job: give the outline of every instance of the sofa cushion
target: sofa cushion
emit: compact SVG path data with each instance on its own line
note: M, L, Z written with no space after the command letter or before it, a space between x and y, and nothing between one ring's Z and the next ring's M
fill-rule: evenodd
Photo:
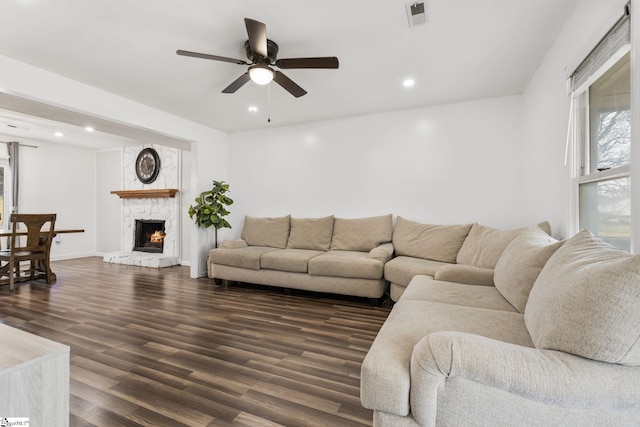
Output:
M290 230L290 215L282 217L261 218L246 216L241 236L242 239L246 241L249 246L258 246L278 248L282 249L286 248Z
M368 253L355 251L343 251L331 250L315 257L309 260L308 269L310 275L369 279L381 279L383 276L383 271L384 263L377 259L370 257Z
M224 265L255 270L259 270L261 266L260 264L260 260L263 254L273 251L279 251L275 248L256 246L246 246L246 247L230 249L222 248L212 249L209 253L209 263Z
M334 216L328 216L321 218L291 218L291 228L289 238L287 244L287 248L296 249L303 249L325 251L330 250L333 230Z
M439 225L423 224L398 217L395 228L393 232L393 244L397 255L414 257L452 263L455 263L458 252L471 228L472 224L462 225Z
M308 260L325 252L319 251L300 249L285 249L268 252L262 255L260 263L261 268L275 270L292 272L307 273L308 271Z
M419 275L412 279L402 295L401 300L419 300L473 307L513 312L516 312L512 305L502 296L494 286L482 286L437 280L429 276Z
M219 246L219 248L232 249L236 249L241 248L249 246L248 245L246 241L241 239L236 239L238 240L226 240L221 242Z
M625 252L617 249L584 230L572 237L550 257L533 286L524 313L527 327L537 348L561 351L596 360L640 367L640 255L632 256Z
M434 276L435 279L444 281L461 283L471 285L489 286L494 287L494 270L492 269L478 267L460 264L447 264L438 269L438 270Z
M503 251L514 238L527 228L521 228L509 230L499 230L484 226L474 223L457 256L457 264L471 265L483 268L494 268ZM547 221L538 225L550 235L550 228Z
M385 264L384 269L384 276L387 281L398 284L406 287L415 275L425 275L434 276L438 270L438 269L447 264L443 262L403 256L397 256Z
M555 239L536 226L524 231L513 240L506 248L496 264L494 275L495 286L501 293L519 312L523 313L532 287L542 269L548 260L558 249L563 243Z
M374 217L351 219L335 218L334 222L333 235L331 246L332 250L361 251L366 252L383 243L391 242L392 238L392 214Z

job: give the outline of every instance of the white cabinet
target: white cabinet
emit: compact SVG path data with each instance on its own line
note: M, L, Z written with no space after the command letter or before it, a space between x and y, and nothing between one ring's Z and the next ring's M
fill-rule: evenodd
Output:
M69 387L70 347L5 325L0 323L0 417L12 417L29 418L30 427L51 426L69 426Z

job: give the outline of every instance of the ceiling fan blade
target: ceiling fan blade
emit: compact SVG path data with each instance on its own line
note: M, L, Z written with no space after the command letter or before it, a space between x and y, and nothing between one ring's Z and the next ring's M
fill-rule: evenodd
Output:
M266 25L263 23L249 18L245 18L245 23L249 39L249 42L251 49L254 53L264 57L268 57L267 42L266 29Z
M306 94L307 92L286 76L281 72L276 70L274 73L274 81L277 83L294 96L296 97L300 97Z
M213 55L194 52L182 50L178 50L175 52L179 55L199 58L219 61L228 62L243 65L250 65L246 61L238 59L231 58Z
M246 72L224 89L223 88L222 93L234 93L241 87L249 81L250 79L248 72Z
M285 69L314 68L321 69L337 69L339 66L339 62L337 57L316 57L314 58L298 58L280 59L276 60L275 65L280 68Z

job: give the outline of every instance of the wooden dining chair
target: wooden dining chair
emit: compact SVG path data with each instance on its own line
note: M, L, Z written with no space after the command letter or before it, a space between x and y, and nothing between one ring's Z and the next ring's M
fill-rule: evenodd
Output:
M29 280L43 277L48 285L54 281L54 276L50 268L50 251L55 229L56 214L11 214L10 219L12 226L12 232L10 237L8 250L0 251L0 264L5 261L6 265L0 267L0 275L9 277L9 288L13 291L16 278L20 281L21 275L20 266L22 262L30 262L29 269ZM38 275L35 274L38 269Z

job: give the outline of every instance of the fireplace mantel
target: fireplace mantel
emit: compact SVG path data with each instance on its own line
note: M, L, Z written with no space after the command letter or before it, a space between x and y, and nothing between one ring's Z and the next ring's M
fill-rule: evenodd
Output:
M117 194L121 198L173 198L178 191L177 189L141 189L139 190L117 190L111 191L111 194Z

